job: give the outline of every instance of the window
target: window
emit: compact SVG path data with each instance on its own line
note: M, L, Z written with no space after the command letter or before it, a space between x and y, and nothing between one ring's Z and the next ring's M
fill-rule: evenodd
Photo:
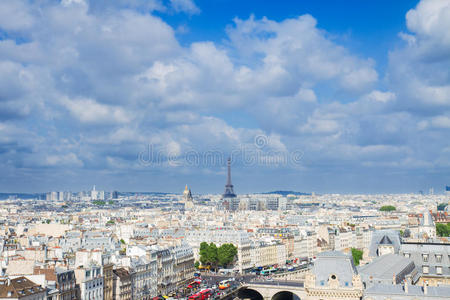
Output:
M428 262L428 256L430 255L426 254L422 254L423 262Z
M428 274L429 272L429 267L427 266L423 266L422 269L423 274Z
M442 261L442 255L440 254L436 254L436 261L437 263L441 263Z
M409 258L410 257L410 253L404 253L404 257Z
M441 275L442 275L442 266L436 266L436 274Z

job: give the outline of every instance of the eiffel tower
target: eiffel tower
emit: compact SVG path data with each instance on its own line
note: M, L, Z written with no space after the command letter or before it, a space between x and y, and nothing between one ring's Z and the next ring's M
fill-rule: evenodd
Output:
M228 170L227 183L225 186L225 191L223 195L222 194L222 198L236 198L236 194L234 193L233 186L231 182L231 160L229 157L227 163Z

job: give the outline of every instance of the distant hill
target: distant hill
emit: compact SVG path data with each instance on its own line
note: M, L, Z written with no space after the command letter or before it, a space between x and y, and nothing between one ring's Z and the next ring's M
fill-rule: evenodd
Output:
M265 192L261 194L279 194L283 196L292 195L311 195L311 193L298 192L294 191L273 191L269 192Z

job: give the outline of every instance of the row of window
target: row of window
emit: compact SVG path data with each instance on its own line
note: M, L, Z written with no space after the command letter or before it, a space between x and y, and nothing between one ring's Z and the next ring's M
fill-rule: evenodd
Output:
M104 283L100 280L98 281L90 282L88 285L88 289L94 288L95 287L104 285L102 284Z
M441 263L442 261L443 255L441 254L435 254L435 260L437 263ZM423 252L422 257L423 262L429 262L430 254L424 253ZM411 254L406 252L404 254L405 257L410 258L411 256ZM449 261L450 259L450 254L449 256Z
M436 266L436 274L438 275L442 275L443 273L443 267L441 266ZM429 274L429 266L422 266L422 273L425 274Z

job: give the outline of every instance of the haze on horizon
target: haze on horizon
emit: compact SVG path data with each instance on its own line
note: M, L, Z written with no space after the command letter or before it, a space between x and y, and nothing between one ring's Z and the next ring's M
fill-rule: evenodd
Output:
M0 1L0 188L0 192L44 192L52 190L86 190L95 184L103 190L181 192L186 184L196 193L222 193L226 178L226 158L233 157L232 175L236 193L266 192L276 190L325 193L396 193L434 190L441 194L450 179L450 0L393 1L331 1L286 1L282 7L278 1L138 0L124 1L55 0L33 1Z

